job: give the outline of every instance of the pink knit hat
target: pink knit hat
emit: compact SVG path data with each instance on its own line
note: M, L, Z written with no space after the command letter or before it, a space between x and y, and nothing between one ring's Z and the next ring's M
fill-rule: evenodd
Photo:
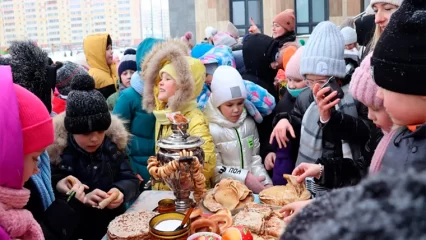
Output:
M35 152L47 147L54 142L54 131L52 119L49 114L45 106L40 99L30 92L24 88L20 86L15 84L14 87L18 102L19 112L23 136L24 151L24 155Z
M0 175L0 186L18 189L22 188L22 177L24 165L24 155L43 149L53 143L54 137L54 133L52 120L45 106L39 98L24 88L18 85L13 83L11 70L10 66L0 66L0 161L0 168L2 172Z
M304 78L300 73L300 64L303 51L304 47L303 46L299 48L298 48L296 52L290 59L286 67L286 77L292 79L296 79L303 80Z
M295 29L295 17L294 10L292 9L286 9L286 10L280 13L274 17L273 22L278 24L282 27L288 31L294 31Z
M374 107L379 109L379 108L383 107L383 101L375 96L378 90L378 87L372 78L371 73L371 62L370 60L373 53L372 51L370 54L365 57L360 66L355 71L353 75L350 83L349 90L352 95L354 99L356 99L361 102L365 105L369 107Z

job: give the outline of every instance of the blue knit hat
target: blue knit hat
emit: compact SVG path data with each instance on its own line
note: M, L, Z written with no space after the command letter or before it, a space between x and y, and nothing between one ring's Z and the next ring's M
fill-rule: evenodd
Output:
M203 56L206 53L211 50L214 46L212 44L206 43L199 43L201 44L196 44L191 51L191 56L194 58L199 58Z
M131 53L135 53L134 52L126 50L124 55L120 60L120 64L118 69L118 73L121 80L121 75L124 71L129 70L137 71L136 59L136 55Z
M334 23L325 20L317 25L309 38L301 58L300 74L303 76L307 74L326 76L345 77L346 73L346 67L344 57L345 42L343 36L340 31Z

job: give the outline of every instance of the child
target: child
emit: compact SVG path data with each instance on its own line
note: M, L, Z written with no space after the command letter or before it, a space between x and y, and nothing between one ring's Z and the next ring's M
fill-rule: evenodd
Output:
M88 74L86 70L82 67L72 62L67 61L57 70L56 81L56 87L60 95L55 96L52 103L53 107L53 112L59 114L65 111L66 105L66 100L69 93L71 89L70 87L72 79L77 75Z
M0 239L28 239L41 240L45 239L40 226L29 211L23 209L29 200L31 192L23 187L24 183L28 181L31 176L39 172L37 159L53 141L53 127L52 120L44 104L32 93L18 85L13 84L11 68L8 66L0 66L0 73L1 77L0 82L0 96L1 100L0 109L0 144L1 148L0 167L2 171L0 175L0 225L4 232L0 234ZM5 136L13 136L13 138L8 138Z
M130 84L130 87L122 91L113 110L113 114L117 115L122 119L126 121L126 126L131 134L131 139L128 146L128 153L133 171L142 178L143 182L147 183L151 179L147 169L147 161L149 157L155 155L155 141L154 137L155 133L155 119L154 115L148 113L142 109L142 105L144 82L141 78L141 65L143 62L146 54L151 50L153 46L162 41L154 38L146 38L138 47L136 51L138 71L133 74ZM143 189L144 185L140 187Z
M359 52L357 48L357 34L355 30L353 28L349 27L344 27L341 31L342 34L345 42L345 46L344 57L346 65L346 75L343 81L343 84L347 84L350 82L352 75L355 70L359 65Z
M170 40L155 45L153 49L145 58L142 68L142 77L145 81L144 88L143 108L149 113L153 112L156 118L156 127L155 140L171 135L172 132L170 122L166 117L166 113L178 111L190 120L188 134L200 137L206 142L200 147L204 150L205 156L203 173L206 179L206 187L209 188L213 186L213 172L216 165L216 159L214 151L214 144L204 115L197 107L196 97L201 93L204 83L206 72L204 65L198 60L187 56L188 48L186 44L179 40ZM166 186L158 185L153 188L160 189L167 189Z
M399 10L395 12L376 46L371 60L373 76L376 83L380 88L377 96L383 100L385 108L394 123L402 127L394 135L383 157L380 171L386 171L392 169L399 171L403 171L413 164L416 169L424 169L426 165L425 159L426 149L426 85L424 79L426 72L426 36L421 29L426 29L426 7L423 0L405 0Z
M111 95L117 91L116 80L118 79L116 66L113 61L112 40L109 34L94 34L87 36L84 40L84 51L87 61L88 65L90 66L89 75L92 76L95 81L95 86L102 94L106 99Z
M272 178L274 185L284 185L288 182L283 178L283 174L290 174L294 169L295 162L297 158L299 146L299 138L295 139L292 139L291 144L289 143L286 148L279 148L275 140L274 145L273 143L275 152L270 152L265 159L265 168L269 170L273 169L273 174ZM276 110L278 112L290 112L293 108L299 94L308 88L303 76L300 73L300 62L304 47L300 47L290 59L286 67L287 89L284 96L277 105Z
M219 182L222 178L231 177L245 183L254 193L258 193L268 185L273 184L262 164L262 160L259 155L260 145L256 126L254 120L248 117L244 107L244 102L247 96L246 89L242 78L236 69L229 66L221 66L214 73L211 87L212 93L205 112L216 148L216 157L217 161L215 182Z
M119 79L118 81L119 91L114 93L110 96L107 98L107 102L109 110L112 111L116 103L118 98L121 91L129 87L130 85L130 81L132 76L137 69L136 58L135 54L130 54L128 50L125 54L121 59L118 69Z
M101 93L94 89L95 85L93 79L87 75L77 75L70 86L72 90L68 96L66 112L54 117L55 135L55 143L48 148L52 163L52 184L56 189L55 197L64 199L68 198L67 193L71 190L66 181L68 176L74 176L83 184L76 192L76 199L80 201L74 204L75 211L80 214L79 224L73 233L67 233L75 239L101 239L105 232L110 221L125 211L125 204L137 195L139 186L138 180L131 170L125 151L129 135L121 121L116 117L111 115L105 100ZM97 209L99 203L118 189L119 197L104 209Z

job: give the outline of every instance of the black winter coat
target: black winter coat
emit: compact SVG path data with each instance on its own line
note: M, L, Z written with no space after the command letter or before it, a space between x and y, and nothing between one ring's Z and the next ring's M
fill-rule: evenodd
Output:
M270 68L270 64L275 61L275 57L279 50L277 41L267 35L261 34L251 34L246 37L243 44L243 56L246 72L242 75L243 79L250 81L266 89L275 99L277 103L278 99L278 91L274 85L274 79L278 71ZM272 132L272 122L275 114L274 112L265 117L262 123L256 123L259 134L260 144L261 148L260 153L263 160L269 152L274 152L272 147L269 143L270 135Z
M382 163L380 171L387 171L391 170L400 171L404 171L411 166L418 170L426 170L426 123L416 128L414 132L405 127L400 129L395 133L391 142L388 147L382 160Z
M72 234L75 239L79 238L88 239L100 239L106 232L108 224L117 216L125 212L125 203L132 199L137 195L139 186L138 180L132 170L125 151L120 151L115 143L114 143L106 136L103 143L95 153L88 153L79 147L70 133L68 137L68 145L61 155L61 160L58 165L52 165L52 183L55 187L57 182L70 175L74 176L90 188L85 192L88 193L98 188L106 193L112 188L118 188L124 195L124 201L121 206L113 210L107 209L100 210L89 206L85 206L79 202L75 203L75 209L79 214L79 224L76 231ZM64 199L68 197L56 192L56 197L60 199Z

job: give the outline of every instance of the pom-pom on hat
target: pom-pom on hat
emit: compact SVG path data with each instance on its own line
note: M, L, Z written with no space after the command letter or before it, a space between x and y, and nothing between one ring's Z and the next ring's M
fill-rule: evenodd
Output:
M65 122L65 127L68 132L74 134L85 134L96 131L106 131L109 127L111 123L111 115L108 109L108 106L105 99L101 93L95 89L95 83L92 77L88 75L77 75L71 83L71 88L72 90L69 94L67 99L66 114L64 122Z

